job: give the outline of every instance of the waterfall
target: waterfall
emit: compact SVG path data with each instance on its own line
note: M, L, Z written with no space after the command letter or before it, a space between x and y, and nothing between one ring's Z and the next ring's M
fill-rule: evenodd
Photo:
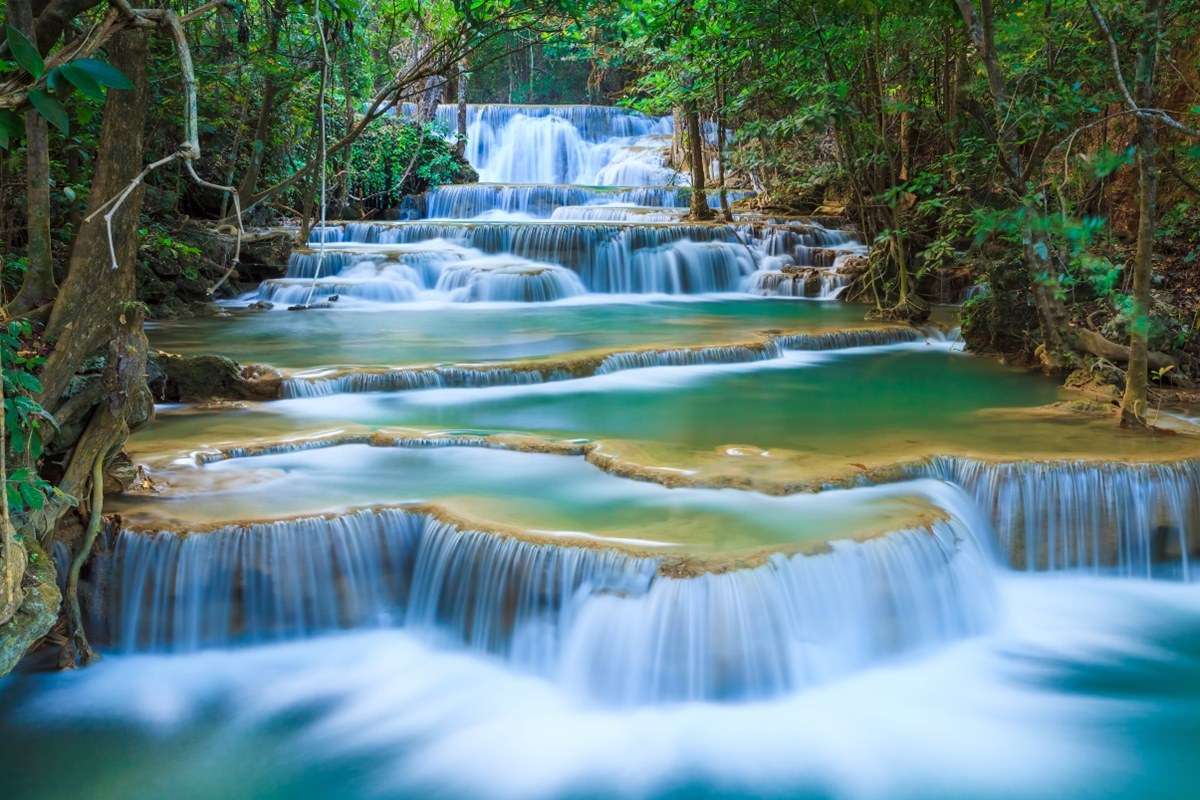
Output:
M448 293L456 300L475 302L482 301L546 302L586 294L586 289L576 274L564 268L553 265L527 263L503 263L492 265L469 262L448 267L442 271L435 290Z
M757 362L780 357L783 350L820 351L872 347L923 341L929 334L913 328L896 326L809 333L789 333L773 335L758 343L621 351L594 358L570 358L560 361L549 360L538 366L509 367L429 366L329 371L289 376L281 383L281 396L285 398L321 397L344 393L398 391L440 388L479 388L496 386L523 385L580 378L632 369Z
M463 529L420 510L385 509L275 522L234 525L199 534L120 532L111 557L114 582L109 600L112 643L122 651L186 651L204 647L304 637L341 628L401 625L455 640L542 675L557 675L592 698L625 703L766 696L819 680L890 654L971 634L989 623L993 601L990 576L965 522L943 521L861 542L838 542L818 555L774 555L760 566L692 577L665 577L662 560L605 548L555 544Z
M383 303L399 303L422 299L439 298L459 302L509 301L514 302L545 302L584 294L587 290L575 273L560 266L504 255L488 255L435 238L418 245L382 245L375 249L360 247L352 252L331 252L326 256L321 277L313 281L318 255L306 252L294 253L289 261L288 278L263 281L257 292L256 299L281 304L303 303L311 290L316 299L336 296ZM360 235L372 235L360 226L355 232Z
M567 683L611 702L630 704L669 700L738 699L769 696L831 678L893 654L958 638L983 630L992 615L991 580L984 561L953 523L936 523L928 530L903 531L861 543L833 542L829 553L811 556L774 554L763 567L682 579L660 578L643 595L603 595L585 605L567 641L563 675Z
M489 254L511 254L540 265L540 284L554 284L555 298L580 293L580 288L565 275L553 273L553 266L563 266L578 273L584 291L603 293L660 293L677 294L738 291L754 269L754 256L728 226L690 225L637 225L614 223L474 223L432 222L381 224L346 224L338 235L342 241L378 245L410 244L432 240L455 243L445 245L448 258L467 266L462 247ZM364 251L352 259L338 261L341 276L347 266L371 259ZM307 260L296 260L297 273L306 267ZM521 268L526 275L537 270ZM428 269L439 269L436 260ZM426 261L437 258L426 253Z
M800 269L788 267L783 270L758 270L751 275L748 282L751 292L763 296L776 296L821 299L835 299L847 283L846 278L833 270L816 268Z
M791 333L774 336L774 340L781 348L789 350L837 350L866 347L871 347L922 341L927 338L927 334L914 328L901 326L841 330L813 333Z
M761 346L738 345L620 352L606 356L597 368L594 374L605 374L625 370L652 367L675 366L693 366L707 364L742 363L772 359L780 357L780 348L770 341Z
M343 393L410 390L438 388L476 388L507 385L523 385L568 379L574 376L568 371L551 367L543 369L480 368L445 366L349 371L333 375L297 376L282 381L281 392L284 398L319 397Z
M622 108L584 105L556 106L468 105L466 157L484 181L510 183L631 185L673 183L682 178L665 165L665 145L672 132L671 117L654 118ZM442 105L436 117L448 131L456 128L457 106ZM403 110L411 114L411 106Z
M1002 556L1014 567L1030 570L1083 569L1146 577L1160 576L1163 561L1180 561L1184 579L1190 577L1190 557L1200 541L1200 460L1156 464L1092 463L1079 461L994 463L974 459L939 457L913 472L941 478L962 486L993 519Z
M433 219L472 219L494 211L546 219L551 218L557 208L568 206L603 206L607 204L618 204L658 208L687 208L690 198L690 188L677 186L604 187L569 185L512 184L493 184L481 183L442 186L431 189L426 195L427 217ZM730 190L728 194L732 203L753 194L744 190ZM719 194L710 191L706 196L710 207L719 208Z

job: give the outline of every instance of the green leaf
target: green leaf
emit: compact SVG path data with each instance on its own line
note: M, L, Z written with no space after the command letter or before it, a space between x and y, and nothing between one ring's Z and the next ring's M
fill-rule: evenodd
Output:
M24 503L30 508L34 510L40 510L44 505L45 499L41 492L28 483L23 483L18 486L19 492Z
M42 388L39 380L29 373L15 370L9 372L10 380L20 388L31 393L40 393Z
M123 90L133 89L133 84L121 71L109 64L92 58L84 58L73 61L71 65L84 72L98 84L112 88Z
M9 140L14 142L22 137L24 131L24 123L21 117L13 111L3 108L0 112L0 130Z
M66 110L59 101L39 90L30 91L28 96L31 103L38 112L65 135L69 132L69 120Z
M6 35L10 51L18 64L35 79L41 78L45 70L45 64L35 45L20 31L9 23L6 27Z
M104 88L89 74L74 63L68 63L59 68L63 76L77 89L86 96L94 100L103 100L105 96Z

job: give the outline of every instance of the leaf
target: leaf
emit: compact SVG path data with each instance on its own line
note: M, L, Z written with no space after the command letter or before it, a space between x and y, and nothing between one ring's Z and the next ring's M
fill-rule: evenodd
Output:
M23 483L17 486L22 499L28 507L34 510L40 510L44 505L45 499L41 492L28 483Z
M30 91L28 96L31 103L38 112L65 135L69 132L69 120L66 110L59 101L39 90Z
M108 63L91 58L83 58L71 62L72 65L85 73L100 85L122 90L128 90L133 89L133 84L122 72Z
M9 23L6 27L6 36L10 51L18 64L29 74L36 79L40 78L45 70L45 64L36 46L20 31Z
M14 370L9 372L10 380L17 386L22 389L31 393L38 393L43 391L39 380L29 373L21 371Z
M103 100L105 96L104 88L89 74L75 64L69 62L58 69L62 75L77 89L86 96L94 100Z

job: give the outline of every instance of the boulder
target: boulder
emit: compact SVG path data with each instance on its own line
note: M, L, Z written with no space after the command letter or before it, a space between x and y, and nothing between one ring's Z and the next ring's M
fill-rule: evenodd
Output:
M156 400L160 402L195 402L217 399L250 400L266 400L279 398L282 376L277 370L259 365L242 366L227 357L212 355L184 356L155 351L150 356L147 367L147 382Z

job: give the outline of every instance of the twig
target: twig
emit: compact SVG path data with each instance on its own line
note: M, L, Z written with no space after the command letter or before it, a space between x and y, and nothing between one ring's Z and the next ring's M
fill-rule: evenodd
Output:
M1200 130L1192 128L1178 121L1166 111L1162 109L1141 107L1133 97L1126 83L1121 66L1118 46L1107 21L1094 0L1087 0L1088 7L1097 25L1106 39L1116 82L1126 104L1138 117L1155 119L1172 128L1192 137L1200 137Z

